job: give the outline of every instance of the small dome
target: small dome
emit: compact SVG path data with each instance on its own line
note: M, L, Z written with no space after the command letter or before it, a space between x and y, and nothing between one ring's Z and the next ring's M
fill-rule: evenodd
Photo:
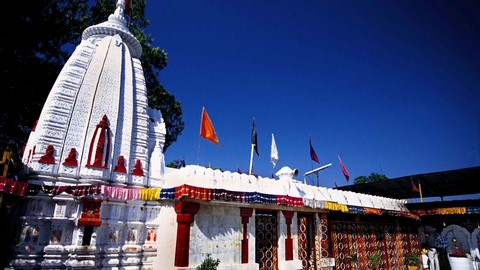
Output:
M86 40L90 37L96 35L108 35L113 36L117 34L121 36L123 40L129 48L131 52L132 57L136 58L140 58L142 52L142 48L140 43L133 35L129 30L127 26L127 20L125 16L125 5L123 0L119 0L116 5L116 9L114 13L109 16L108 21L95 25L89 27L85 29L82 35L82 40Z

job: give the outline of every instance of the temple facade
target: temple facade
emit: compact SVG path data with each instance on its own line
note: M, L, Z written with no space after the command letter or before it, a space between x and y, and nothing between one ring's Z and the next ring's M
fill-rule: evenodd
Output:
M85 28L81 41L60 73L47 99L38 121L29 138L22 161L27 171L28 183L1 177L2 192L24 197L24 209L16 221L18 230L10 266L15 269L194 269L209 256L220 261L219 269L363 269L379 267L383 269L405 269L405 255L412 252L419 254L418 217L406 208L407 201L307 185L296 179L296 170L285 166L276 172L275 179L188 165L179 169L166 168L163 152L166 131L161 112L148 107L147 90L140 60L142 49L139 42L128 29L124 2L120 0L106 22Z

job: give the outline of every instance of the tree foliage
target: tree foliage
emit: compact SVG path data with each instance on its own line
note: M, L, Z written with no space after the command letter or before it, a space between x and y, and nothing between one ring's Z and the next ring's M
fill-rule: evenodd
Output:
M166 164L166 167L173 168L175 168L179 169L186 166L185 161L186 160L178 159L173 161L172 161Z
M368 177L364 176L359 176L354 179L354 184L359 184L375 182L384 181L388 180L388 178L386 175L375 173L371 173Z
M8 16L1 16L1 21L4 26L4 32L0 37L0 78L2 82L3 101L0 107L0 145L9 145L18 151L25 145L31 130L40 113L44 103L60 71L73 50L80 43L82 31L87 27L105 21L114 10L116 1L112 0L37 0L26 3L21 1L13 1L9 2ZM141 0L132 1L132 17L130 21L130 30L140 42L143 48L141 60L148 90L149 106L160 110L166 123L167 132L164 152L176 140L183 130L182 109L178 101L158 82L158 74L167 64L167 56L163 49L152 46L153 38L143 31L150 23L145 17L146 0Z

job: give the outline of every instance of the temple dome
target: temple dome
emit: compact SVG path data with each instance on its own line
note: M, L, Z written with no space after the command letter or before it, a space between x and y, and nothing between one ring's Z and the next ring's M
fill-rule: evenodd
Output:
M127 26L127 20L125 16L125 6L124 1L118 1L117 3L115 12L109 16L108 21L95 25L89 27L85 29L82 35L82 40L86 40L93 36L98 35L106 35L113 36L117 34L121 36L122 39L126 44L129 47L132 57L136 58L140 58L142 53L142 49L141 45L137 39L133 35L129 30Z

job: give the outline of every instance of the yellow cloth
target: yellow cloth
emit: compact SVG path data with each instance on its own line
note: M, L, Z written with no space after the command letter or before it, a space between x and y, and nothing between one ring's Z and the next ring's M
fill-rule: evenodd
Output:
M437 209L437 214L465 214L466 212L466 208L464 207L454 207L450 208L441 208Z
M144 188L142 189L141 190L141 199L144 200L155 200L160 199L161 188Z
M349 212L348 209L347 205L340 204L335 202L331 202L327 201L326 203L325 201L325 209L334 211Z

